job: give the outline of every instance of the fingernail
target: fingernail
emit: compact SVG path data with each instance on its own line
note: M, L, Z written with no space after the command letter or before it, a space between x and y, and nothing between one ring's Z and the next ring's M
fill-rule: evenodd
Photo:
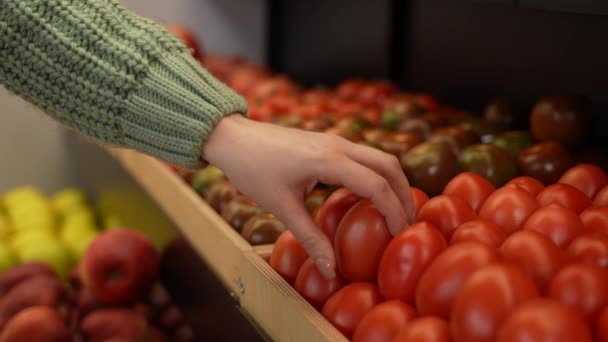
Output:
M333 279L336 275L335 271L331 266L328 260L324 258L317 258L316 260L315 258L315 263L319 271L325 278L329 279Z

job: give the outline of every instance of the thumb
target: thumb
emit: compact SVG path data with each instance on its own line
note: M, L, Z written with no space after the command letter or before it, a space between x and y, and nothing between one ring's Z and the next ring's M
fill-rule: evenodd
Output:
M332 279L336 276L335 267L335 258L332 245L326 235L319 229L301 201L298 201L295 196L290 196L283 201L283 209L286 214L281 220L287 225L294 236L305 250L310 258L314 261L317 268L322 275L328 279Z

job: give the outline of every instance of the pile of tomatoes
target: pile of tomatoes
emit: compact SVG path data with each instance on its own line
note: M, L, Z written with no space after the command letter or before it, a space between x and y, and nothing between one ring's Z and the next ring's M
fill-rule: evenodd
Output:
M389 232L384 218L369 200L360 198L345 188L333 192L317 212L316 219L319 226L333 243L339 275L330 280L324 278L289 231L284 231L277 241L270 259L271 266L332 324L352 341L578 341L608 341L608 174L592 164L578 164L563 174L558 183L546 186L534 178L522 176L497 189L483 177L469 172L462 173L449 182L441 195L429 199L422 191L413 189L418 221L393 237Z

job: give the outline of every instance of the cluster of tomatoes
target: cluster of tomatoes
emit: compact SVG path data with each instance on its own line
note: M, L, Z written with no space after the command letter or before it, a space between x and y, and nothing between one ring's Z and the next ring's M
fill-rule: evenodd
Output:
M332 324L352 341L578 341L608 341L608 174L592 164L578 164L564 173L559 182L546 187L533 178L522 175L497 190L483 177L469 172L458 175L445 188L443 194L430 199L421 191L413 189L418 221L393 237L389 234L384 218L369 200L360 198L345 188L331 194L316 215L318 225L333 243L339 275L332 279L325 279L289 231L285 231L277 241L270 259L271 266Z

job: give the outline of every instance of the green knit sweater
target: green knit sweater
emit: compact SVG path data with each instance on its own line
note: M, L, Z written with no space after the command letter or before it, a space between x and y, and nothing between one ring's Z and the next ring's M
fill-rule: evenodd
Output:
M200 154L202 146L213 127L224 116L235 112L246 114L247 108L245 100L215 79L194 60L183 45L159 25L130 13L113 0L0 0L0 83L13 92L38 106L58 121L101 143L136 149L177 165L195 167L201 165Z

